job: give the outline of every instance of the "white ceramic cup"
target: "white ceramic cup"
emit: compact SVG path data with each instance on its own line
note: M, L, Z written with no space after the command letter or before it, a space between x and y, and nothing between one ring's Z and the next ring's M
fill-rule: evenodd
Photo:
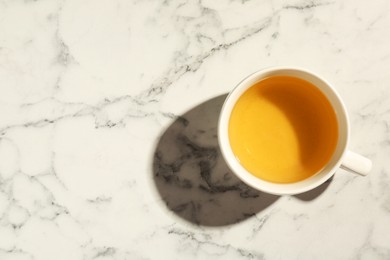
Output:
M292 195L308 191L317 187L333 176L336 171L339 167L361 175L367 175L371 169L372 165L370 160L356 153L347 150L349 139L349 130L350 126L345 106L340 97L331 84L314 73L305 69L289 67L275 67L261 70L250 75L240 82L231 92L226 99L221 112L219 120L218 133L219 144L224 158L231 169L241 180L250 186L258 190L277 195ZM291 76L303 79L311 83L324 93L332 105L337 116L339 137L335 151L332 157L322 170L310 177L301 181L292 183L282 184L266 181L254 176L243 167L236 158L230 145L228 133L228 126L232 110L237 101L242 94L255 83L265 78L273 76L283 76Z

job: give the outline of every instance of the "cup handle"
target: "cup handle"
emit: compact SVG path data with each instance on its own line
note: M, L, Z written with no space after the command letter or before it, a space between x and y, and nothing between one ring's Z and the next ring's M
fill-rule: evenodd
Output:
M372 163L371 160L363 156L358 154L351 151L347 151L346 153L343 161L341 167L342 168L348 171L359 174L360 175L365 176L370 172L372 167Z

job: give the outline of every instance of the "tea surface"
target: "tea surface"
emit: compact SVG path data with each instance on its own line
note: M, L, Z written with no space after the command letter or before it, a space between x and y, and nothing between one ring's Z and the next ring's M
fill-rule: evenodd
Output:
M272 76L256 83L245 92L238 100L233 109L229 122L229 140L233 151L242 166L255 176L264 180L276 183L290 183L303 180L319 172L330 160L335 150L338 139L338 129L337 118L331 104L323 93L311 83L298 78L287 76Z

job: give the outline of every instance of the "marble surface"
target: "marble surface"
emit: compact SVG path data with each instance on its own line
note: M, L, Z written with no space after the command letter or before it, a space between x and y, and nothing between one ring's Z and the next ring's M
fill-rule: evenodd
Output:
M334 1L220 0L135 1L115 0L0 0L0 259L249 259L390 259L390 30L390 2L386 0L365 1L361 0ZM347 105L352 127L350 148L372 159L375 167L368 177L360 177L339 169L334 178L315 190L301 195L279 197L258 192L249 188L232 175L221 157L216 138L217 119L224 97L243 77L256 70L273 65L292 65L306 67L320 74L334 84Z

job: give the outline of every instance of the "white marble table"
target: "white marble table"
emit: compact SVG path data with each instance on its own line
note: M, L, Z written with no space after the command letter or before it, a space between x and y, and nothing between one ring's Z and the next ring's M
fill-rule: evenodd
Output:
M389 0L309 1L264 1L260 0L224 1L201 0L195 1L53 0L2 0L0 4L0 259L65 259L390 259L390 4ZM339 170L333 179L314 191L302 195L278 197L254 191L237 180L230 172L220 155L216 139L216 122L224 96L241 79L253 71L273 65L294 65L308 68L322 75L334 84L348 107L352 128L350 148L372 159L375 166L370 176L364 178Z

